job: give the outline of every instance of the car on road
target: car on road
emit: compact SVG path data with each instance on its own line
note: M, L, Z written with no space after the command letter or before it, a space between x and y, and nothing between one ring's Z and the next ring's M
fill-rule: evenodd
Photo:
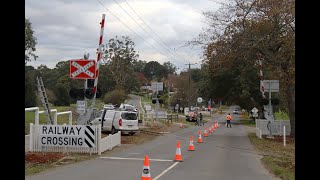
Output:
M133 111L124 111L108 110L104 109L101 113L99 117L97 117L89 123L91 124L89 125L96 125L101 124L101 120L103 115L103 112L106 111L105 113L102 130L111 132L111 134L116 134L119 130L123 134L128 134L132 135L139 131L138 120L138 113Z
M186 121L192 122L196 122L198 118L198 116L197 111L189 111L187 115L186 116Z
M114 110L115 108L115 106L111 104L105 104L103 107L103 109L110 110Z
M233 109L233 114L239 114L239 110L235 109L234 111Z
M128 104L121 104L119 108L119 110L126 110L138 112L138 110L135 106Z

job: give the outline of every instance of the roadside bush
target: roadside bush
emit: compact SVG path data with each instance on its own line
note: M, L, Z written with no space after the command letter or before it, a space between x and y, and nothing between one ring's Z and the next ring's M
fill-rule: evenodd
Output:
M115 104L113 105L117 104L119 105L125 101L128 97L124 90L122 90L116 89L109 93L105 94L104 99L104 103L109 104L107 103Z

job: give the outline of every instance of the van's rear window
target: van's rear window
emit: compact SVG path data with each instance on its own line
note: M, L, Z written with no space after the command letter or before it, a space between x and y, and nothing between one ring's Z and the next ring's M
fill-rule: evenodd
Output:
M122 113L121 117L123 118L121 119L130 120L137 120L137 114L135 113Z

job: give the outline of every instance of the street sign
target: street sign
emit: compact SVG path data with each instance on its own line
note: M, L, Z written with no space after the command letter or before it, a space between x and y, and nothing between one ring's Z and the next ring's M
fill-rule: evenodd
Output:
M146 112L147 111L151 111L152 109L150 105L145 105Z
M197 102L200 103L201 103L203 99L200 97L198 97Z
M70 78L75 79L92 79L96 78L96 61L94 60L87 60L79 59L77 60L70 60Z
M163 91L163 83L161 82L154 82L152 83L151 84L151 89L154 91Z
M257 113L253 113L252 116L253 117L258 117L258 114Z
M92 148L96 146L96 129L94 126L64 125L38 125L40 126L38 130L39 137L38 144L43 147L88 147Z
M78 100L77 103L77 113L81 114L79 115L84 115L86 110L85 101L81 100Z
M255 107L250 111L254 113L252 114L256 114L258 111L259 110Z
M269 92L270 89L271 91L272 92L279 92L279 80L263 80L264 88L264 92ZM261 90L262 85L261 84L262 82L260 81L260 92ZM271 85L270 87L269 89L269 85Z

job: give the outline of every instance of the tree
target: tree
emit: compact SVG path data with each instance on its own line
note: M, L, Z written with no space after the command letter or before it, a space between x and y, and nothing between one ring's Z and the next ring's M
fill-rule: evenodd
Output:
M123 37L119 38L117 36L114 38L110 39L105 50L105 57L103 58L107 59L107 67L108 67L113 79L120 89L121 88L125 88L125 86L129 79L136 76L134 76L133 62L136 61L139 56L135 50L135 45L133 41L127 36L128 37L121 36Z
M168 74L172 74L176 73L177 68L176 67L176 66L169 61L165 62L164 61L163 65L166 70L166 71Z
M35 60L39 57L34 54L35 50L36 52L36 48L37 40L35 36L34 38L34 31L31 23L28 18L27 20L25 17L25 64L33 58Z
M148 62L140 60L138 61L135 60L131 63L133 64L134 72L143 72L144 68L147 63Z
M33 107L37 106L36 95L36 82L34 78L34 74L36 70L31 66L25 66L25 107Z
M150 61L145 65L144 70L145 77L150 81L152 80L157 81L161 81L162 78L166 78L168 74L167 69L158 62L156 61Z
M221 8L216 12L208 11L203 13L208 23L209 27L202 32L198 37L188 43L191 45L200 45L204 47L204 54L206 58L207 72L210 76L213 82L224 77L227 82L232 82L236 83L229 90L225 89L224 95L233 100L253 99L255 103L260 102L262 97L257 95L258 89L254 88L255 92L249 90L248 86L259 87L259 67L256 63L258 56L263 62L265 79L279 79L281 84L280 94L286 94L286 98L282 98L287 104L291 127L291 135L295 136L295 61L295 2L292 0L285 0L281 1L275 0L230 0L226 3L221 3ZM245 79L252 79L255 83L251 83ZM250 69L256 68L256 73ZM214 86L219 86L223 84L217 84Z

